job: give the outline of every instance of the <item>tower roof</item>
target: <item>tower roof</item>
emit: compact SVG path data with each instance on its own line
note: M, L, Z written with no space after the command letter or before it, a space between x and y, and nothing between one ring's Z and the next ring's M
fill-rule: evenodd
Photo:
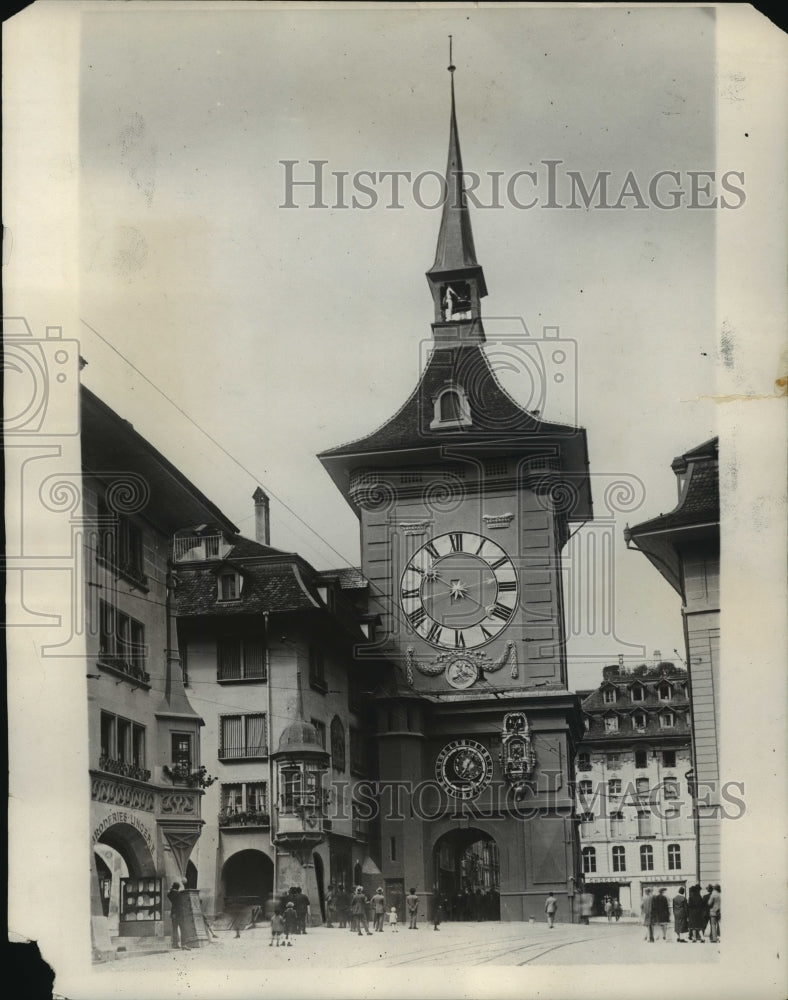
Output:
M435 274L478 267L463 178L463 169L456 114L453 67L450 67L451 77L451 109L448 157L446 171L446 195L443 206L434 264L427 274Z

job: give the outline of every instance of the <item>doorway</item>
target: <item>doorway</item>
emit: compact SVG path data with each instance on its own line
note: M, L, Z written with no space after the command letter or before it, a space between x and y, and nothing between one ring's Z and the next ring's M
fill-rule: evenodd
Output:
M476 829L454 830L440 837L433 848L433 861L434 883L445 899L446 919L457 921L483 921L500 919L500 862L497 844L490 835Z

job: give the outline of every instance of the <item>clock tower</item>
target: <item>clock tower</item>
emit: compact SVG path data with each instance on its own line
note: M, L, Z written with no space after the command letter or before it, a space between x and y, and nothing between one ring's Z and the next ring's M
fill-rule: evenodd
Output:
M412 887L429 896L439 891L450 918L521 920L542 915L547 892L564 898L562 918L573 919L575 880L579 873L572 789L574 749L583 731L578 699L567 688L561 556L573 524L592 518L585 430L548 421L518 404L501 386L489 356L480 301L488 294L484 274L477 260L463 179L454 90L454 69L451 65L451 109L445 195L435 260L426 276L433 301L432 349L416 387L393 418L367 436L323 453L318 457L360 519L362 570L370 585L370 613L379 615L380 626L373 645L358 656L388 663L375 700L379 866L394 904ZM537 362L542 341L530 341L523 326L523 337ZM507 346L495 341L496 356Z

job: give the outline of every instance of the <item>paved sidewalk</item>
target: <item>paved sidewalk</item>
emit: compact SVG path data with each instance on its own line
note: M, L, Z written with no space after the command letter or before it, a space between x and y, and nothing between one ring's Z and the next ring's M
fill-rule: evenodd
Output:
M609 924L605 921L587 926L558 923L551 931L545 923L444 923L437 932L426 923L413 932L404 927L362 937L337 928L311 927L305 936L294 936L292 947L269 947L270 931L267 924L243 932L239 939L230 932L219 932L219 937L201 949L128 957L96 966L96 974L110 978L133 976L136 971L171 971L183 979L202 970L243 969L247 971L313 967L338 968L432 966L474 966L633 964L705 964L717 961L720 945L677 943L672 932L668 941L646 942L642 927L634 923Z

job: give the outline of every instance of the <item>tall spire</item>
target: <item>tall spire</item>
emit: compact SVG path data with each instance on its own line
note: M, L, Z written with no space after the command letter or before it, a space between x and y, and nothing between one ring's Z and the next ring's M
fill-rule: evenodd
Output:
M454 81L455 66L452 61L452 36L449 36L451 109L448 157L446 171L445 195L434 263L427 273L436 307L436 324L432 325L437 340L446 339L445 333L452 339L484 341L481 326L479 300L487 294L486 284L481 266L477 262L469 212L463 179L463 169L457 123ZM452 331L434 329L445 323L452 323ZM457 321L462 321L468 329L459 330Z

